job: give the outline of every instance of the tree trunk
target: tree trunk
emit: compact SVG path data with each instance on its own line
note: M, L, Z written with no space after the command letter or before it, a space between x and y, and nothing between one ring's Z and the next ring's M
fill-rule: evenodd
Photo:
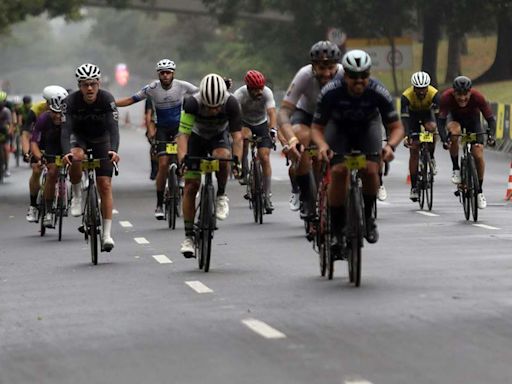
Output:
M497 16L498 25L497 40L496 55L493 63L489 69L476 79L473 82L488 82L504 80L512 78L512 50L510 47L510 41L512 41L512 21L505 12Z
M397 79L396 74L396 49L395 40L393 36L388 36L388 40L391 47L391 60L392 74L394 89L394 95L397 96L400 94L399 92Z
M423 38L422 61L421 70L428 72L431 78L431 83L435 88L437 85L437 71L438 43L441 35L439 14L433 9L426 8L423 17Z
M453 80L453 79L461 74L461 61L462 35L458 32L449 32L448 51L447 70L446 72L445 83L450 84Z

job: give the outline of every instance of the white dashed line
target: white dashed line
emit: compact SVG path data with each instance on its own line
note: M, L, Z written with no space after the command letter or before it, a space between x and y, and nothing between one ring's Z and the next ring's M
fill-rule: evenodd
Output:
M492 230L499 230L500 228L487 225L483 224L473 224L473 226L479 227Z
M211 293L214 291L199 281L186 281L185 283L191 288L197 292L198 293Z
M373 384L369 381L365 380L345 380L344 383L347 384Z
M134 226L128 221L120 221L119 224L123 227L125 228L132 227Z
M286 338L285 334L273 328L267 324L259 320L255 319L246 319L241 322L256 333L268 339L277 339Z
M142 237L137 237L133 239L139 244L148 244L150 243L146 238Z
M391 205L391 203L383 201L377 200L377 204L380 205L387 205L387 206Z
M170 264L173 262L165 255L153 255L152 257L161 264Z
M430 213L432 212L420 211L416 211L416 213L424 215L424 216L435 217L439 216L438 214Z

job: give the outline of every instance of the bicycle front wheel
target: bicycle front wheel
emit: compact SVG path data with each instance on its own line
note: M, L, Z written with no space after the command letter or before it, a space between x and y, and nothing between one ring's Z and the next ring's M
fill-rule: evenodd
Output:
M97 194L96 189L92 186L90 186L88 196L88 210L87 214L88 218L89 240L90 244L91 258L93 265L97 265L98 261L98 241L100 234L100 226L99 211Z
M472 216L475 223L478 219L478 205L477 201L478 193L480 186L478 175L474 158L475 157L471 156L469 158L471 182L471 191L470 196Z
M215 229L215 206L214 201L215 198L213 185L206 185L206 191L207 197L205 206L206 206L205 214L203 225L203 239L202 243L204 258L204 272L208 272L210 267L211 253L212 241L213 237L213 233Z
M251 186L252 190L251 194L252 198L252 204L254 219L255 223L263 224L263 203L262 182L261 167L257 161L253 161L251 169L252 177L252 184Z
M361 193L360 188L351 188L349 193L348 216L347 225L348 223L348 240L350 253L347 258L349 275L349 280L354 283L356 287L360 287L361 275L361 268L362 260L361 249L363 245L364 217L364 204Z
M64 190L65 192L65 186L62 186L60 182L58 185L59 190L58 191L57 204L57 208L56 212L58 223L58 241L62 241L62 229L63 225L64 207L65 195L61 195L61 191Z
M426 171L426 181L425 190L427 206L429 211L431 211L433 206L433 186L434 178L433 169L433 165L429 155L427 152Z
M166 210L167 208L168 227L171 229L175 229L176 224L177 210L177 204L176 197L178 193L178 182L174 167L171 167L168 172L167 185L168 191L167 189L168 196L167 205Z
M471 178L468 169L469 169L466 158L461 158L461 168L460 173L461 171L462 197L462 201L465 219L469 221L470 213L470 195L469 197L470 186L469 184L471 183L470 178Z
M420 158L420 164L419 168L417 184L418 195L418 200L420 209L423 209L425 204L426 196L427 171L427 168L424 162L424 159L422 155Z

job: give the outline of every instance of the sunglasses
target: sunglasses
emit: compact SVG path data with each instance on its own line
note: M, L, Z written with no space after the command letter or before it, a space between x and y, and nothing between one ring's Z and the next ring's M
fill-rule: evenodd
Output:
M80 87L85 88L90 88L88 87L94 88L98 86L100 84L97 82L80 82Z
M350 79L365 79L369 78L370 74L370 73L366 71L364 72L358 72L346 71L347 75Z

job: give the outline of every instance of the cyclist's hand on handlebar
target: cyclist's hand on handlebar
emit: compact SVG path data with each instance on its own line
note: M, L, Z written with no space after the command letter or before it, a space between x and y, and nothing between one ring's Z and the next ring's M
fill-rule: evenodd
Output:
M394 152L392 147L390 146L392 145L386 144L382 149L382 153L381 151L383 161L388 162L392 161L394 158Z
M443 142L443 147L446 151L447 150L450 148L451 144L451 140L449 138L447 141Z
M490 147L494 147L496 145L496 141L494 137L490 134L488 134L487 141L487 145Z
M69 153L67 154L62 157L62 162L63 160L64 164L70 165L72 164L72 160L73 158L72 153Z
M403 144L405 148L409 148L411 144L412 140L409 136L406 136L403 140Z
M110 151L108 152L109 158L110 158L112 162L114 162L118 163L120 160L120 156L114 151Z
M31 154L29 153L25 153L23 156L23 160L25 163L29 163L30 161Z
M323 161L329 162L332 157L333 157L333 153L328 145L319 145L318 148L318 155L320 160Z

